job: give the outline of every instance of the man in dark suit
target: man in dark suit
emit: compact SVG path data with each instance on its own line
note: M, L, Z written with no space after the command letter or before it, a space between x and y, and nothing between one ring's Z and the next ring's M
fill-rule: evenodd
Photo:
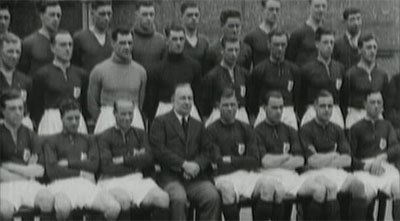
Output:
M159 179L160 184L169 195L170 201L171 220L186 220L188 200L197 208L199 220L218 220L220 215L220 200L218 192L208 178L206 171L210 166L209 155L211 143L209 138L202 123L196 120L190 116L190 112L193 105L193 93L189 83L177 84L172 98L173 110L156 118L153 122L150 132L150 142L154 150L155 156L161 166L161 171Z

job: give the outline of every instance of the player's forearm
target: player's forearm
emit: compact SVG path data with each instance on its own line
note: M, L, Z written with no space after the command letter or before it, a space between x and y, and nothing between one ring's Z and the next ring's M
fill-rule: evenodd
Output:
M282 155L278 155L266 154L262 159L262 166L265 168L272 168L281 167L281 166L288 158L288 156Z
M27 178L20 175L12 172L2 167L0 167L0 182L8 182L15 181L26 180Z
M327 154L314 154L308 158L308 165L315 168L320 168L329 166L336 157L335 155Z
M350 156L346 154L343 154L337 157L332 160L330 166L336 167L339 168L349 167L351 164L351 158Z
M23 165L12 163L3 163L2 166L3 167L8 170L15 173L20 175L24 177L42 177L44 173L44 169L41 165L37 164L27 165Z
M288 169L293 170L300 167L304 165L304 158L300 156L291 156L289 159L281 164L282 167Z

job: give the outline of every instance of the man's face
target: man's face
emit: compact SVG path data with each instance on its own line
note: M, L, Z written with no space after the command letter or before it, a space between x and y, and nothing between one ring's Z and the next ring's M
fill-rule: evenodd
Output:
M267 119L272 123L276 124L280 122L281 120L284 104L283 98L270 97L269 100L268 105L264 105L264 111L265 109Z
M228 64L229 65L233 65L236 63L238 55L240 51L240 42L238 41L234 42L225 42L225 46L222 50L222 55L224 62Z
M62 117L63 128L66 132L71 133L77 133L79 125L81 114L80 110L76 109L78 110L72 110L66 111Z
M184 116L188 116L190 113L192 108L193 102L193 93L190 87L188 86L184 86L186 87L180 87L176 89L173 99L173 103L174 109L177 113Z
M238 108L238 104L237 100L235 96L233 96L229 98L221 98L219 106L221 117L222 120L229 123L233 123L235 119L236 113Z
M200 12L198 7L190 7L186 9L182 16L182 20L185 27L189 30L196 30L198 26L200 18Z
M0 56L2 63L6 69L10 70L15 68L18 63L21 53L21 43L20 41L14 42L6 42L4 41L2 46Z
M240 37L241 29L241 19L236 17L232 17L228 18L224 26L222 27L224 36L228 38L238 38Z
M350 14L347 19L346 22L347 29L350 34L354 35L360 32L362 24L362 20L361 13L357 13L355 14Z
M7 32L9 28L11 17L10 13L8 9L0 9L0 34L3 33Z
M117 35L117 39L114 43L113 41L113 46L115 54L120 57L126 59L131 59L131 54L133 46L133 38L131 33L127 34L119 34Z
M55 41L51 48L56 58L57 58L62 61L67 62L68 62L71 60L73 49L73 41L71 35L68 33L63 33L61 34L57 34L55 37Z
M58 5L54 5L56 6L48 6L45 11L45 12L40 15L42 23L45 28L51 32L57 32L60 23L62 12L61 7Z
M15 127L17 127L20 125L21 125L23 117L24 117L24 103L22 98L19 98L15 99L9 100L5 102L5 107L2 111L4 118L5 121L9 124Z
M144 28L148 30L150 30L154 28L155 9L154 6L140 6L140 7L137 12L137 16L139 24Z
M319 121L323 122L327 122L330 120L332 113L334 103L333 101L333 97L331 96L327 96L329 97L320 97L314 105L316 113L316 117L317 117Z
M382 113L383 111L383 99L381 93L377 92L377 93L370 94L367 98L366 102L364 104L367 114L370 118L374 119L378 119Z
M117 104L117 108L118 109L114 110L114 114L116 121L117 126L120 128L124 129L128 129L131 125L133 120L134 114L134 106L132 102L130 101L118 101Z
M314 20L319 21L323 20L326 14L328 5L327 2L327 0L312 0L312 2L310 6L310 12L311 16Z
M110 5L105 5L92 10L93 24L94 22L95 27L101 31L104 31L108 29L112 18L112 6Z
M168 39L168 48L169 52L171 52L175 54L179 54L183 53L185 40L185 36L184 31L177 31L171 30Z
M281 60L283 59L285 55L285 51L287 46L287 42L288 40L286 35L282 35L280 36L274 35L276 36L272 36L270 45L270 49L272 57L277 60Z
M325 58L330 58L333 52L335 37L334 39L334 35L322 35L320 41L316 42L316 46L320 54Z
M264 10L264 19L267 23L272 24L278 23L277 22L280 16L281 3L279 1L273 0L268 0L266 3Z
M376 58L376 54L377 54L378 47L377 43L375 39L372 39L372 40L365 42L363 42L363 45L361 49L360 50L362 59L369 63L371 63L375 62Z

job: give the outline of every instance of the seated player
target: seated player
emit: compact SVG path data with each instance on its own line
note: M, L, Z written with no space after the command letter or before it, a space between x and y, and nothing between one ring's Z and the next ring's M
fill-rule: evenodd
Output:
M361 182L343 169L350 167L351 162L350 147L347 141L343 130L336 124L330 121L333 110L334 102L332 94L328 91L322 90L317 95L314 102L314 106L316 113L316 117L300 128L300 137L307 160L308 171L301 175L306 180L311 179L325 186L326 188L326 198L321 202L314 201L310 203L307 212L308 216L307 219L315 220L324 219L339 219L340 210L337 198L337 192L350 192L353 199L361 199L363 195L361 190L363 186ZM359 213L363 214L363 210L353 211L351 215L355 216Z
M45 146L46 171L51 182L47 187L55 196L55 201L54 206L57 220L66 220L72 210L78 208L89 208L103 212L106 220L115 220L118 216L120 209L118 202L114 200L112 196L95 184L95 178L94 174L98 169L98 164L99 160L96 142L92 139L78 132L78 128L81 115L80 106L73 99L65 99L60 106L60 112L62 120L63 131L54 135L49 139Z
M126 99L117 99L114 103L114 113L116 124L102 133L99 139L99 145L101 160L101 168L99 181L99 185L108 190L119 203L123 212L125 212L133 206L141 208L146 207L155 207L158 211L154 215L162 216L158 218L164 220L168 219L166 210L169 206L169 199L168 194L158 187L154 180L150 178L144 178L142 171L154 166L153 156L151 152L145 131L136 127L131 126L134 116L134 103Z
M398 162L400 158L400 144L396 137L395 131L389 122L380 117L383 110L383 99L380 92L372 92L367 94L364 104L367 116L351 127L350 132L350 139L352 151L352 166L355 171L354 176L361 180L365 187L365 195L370 203L379 190L394 198L393 220L400 219L398 207L400 202L400 182L399 171L394 167L393 163ZM365 215L362 217L358 219L366 219ZM368 217L372 216L369 213Z
M13 214L22 206L33 208L38 207L43 212L50 212L53 210L54 198L52 194L47 190L45 186L34 180L43 176L44 172L41 149L38 139L35 133L22 124L24 109L24 102L19 91L14 89L5 90L0 99L0 105L2 113L4 117L4 123L0 125L0 220L12 220Z
M240 209L237 205L241 198L252 199L258 203L254 210L254 220L270 218L264 212L265 210L272 209L270 205L274 195L274 184L266 179L262 179L261 175L253 171L259 168L259 162L257 144L254 132L249 125L236 119L235 116L238 109L238 103L234 89L229 87L222 90L218 103L221 117L211 124L207 129L210 135L213 146L212 157L216 165L215 171L217 176L214 179L216 187L220 192L222 196L222 210L226 220L239 220L239 215Z

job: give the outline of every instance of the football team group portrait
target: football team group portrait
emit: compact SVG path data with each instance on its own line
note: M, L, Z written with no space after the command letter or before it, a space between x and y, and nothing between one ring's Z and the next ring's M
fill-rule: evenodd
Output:
M396 0L0 0L0 220L25 221L169 220L174 221L220 220L233 221L323 220L400 221L400 1Z

